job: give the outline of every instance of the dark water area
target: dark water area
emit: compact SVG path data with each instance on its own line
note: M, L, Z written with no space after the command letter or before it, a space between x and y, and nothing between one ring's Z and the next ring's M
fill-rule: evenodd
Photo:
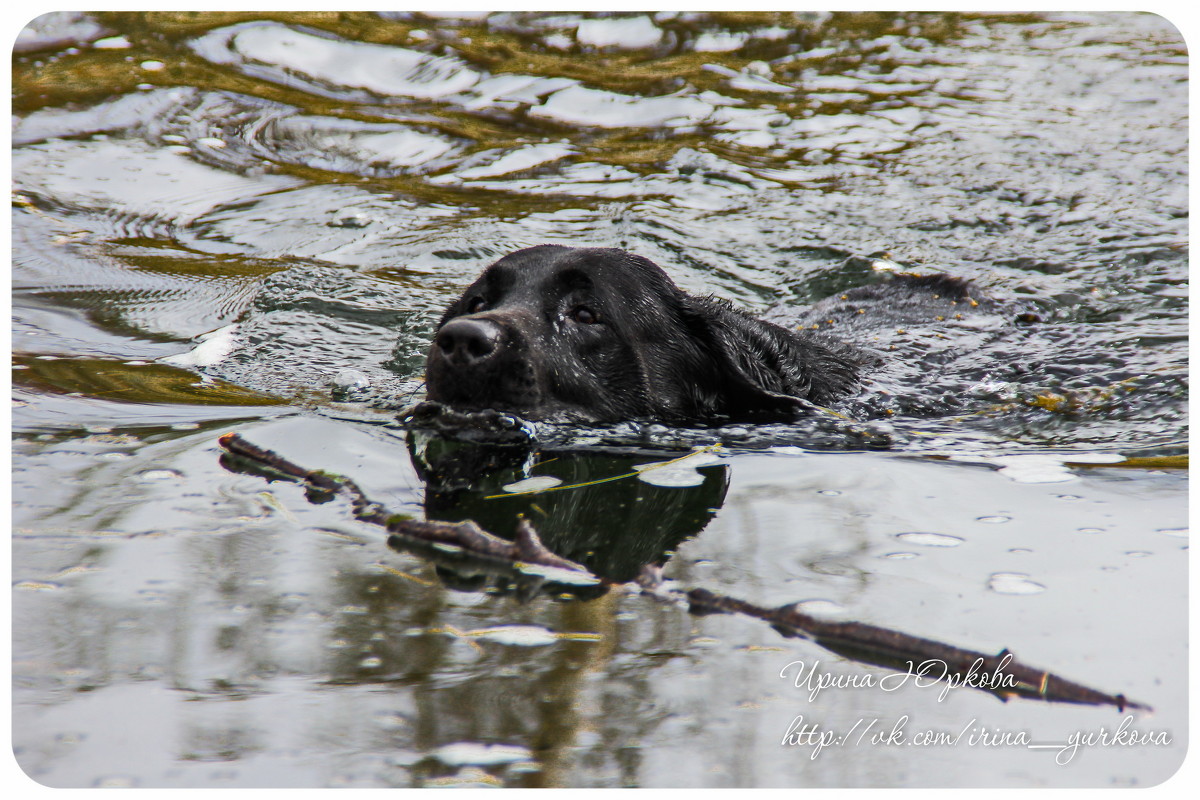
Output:
M13 741L17 764L36 781L54 787L447 786L1150 786L1170 777L1187 747L1188 57L1180 32L1155 14L745 13L158 13L49 13L15 36L12 111ZM544 243L623 248L654 260L686 291L714 295L784 325L812 324L806 306L898 271L969 278L996 313L901 322L867 343L886 358L865 392L828 417L786 424L675 428L644 420L597 427L530 426L536 447L483 451L400 425L398 413L421 399L425 353L440 312L487 264L516 249ZM1067 764L1016 739L1055 744L1122 724L1117 709L997 699L977 690L830 688L813 696L780 676L797 660L850 682L887 674L741 616L696 616L627 586L587 592L532 590L430 553L396 548L348 507L222 459L217 437L232 431L307 467L350 477L392 514L478 523L508 537L524 514L552 549L618 584L657 564L671 584L878 625L992 654L1008 647L1024 662L1154 707L1131 715L1134 730L1167 733L1170 743L1083 747ZM921 731L1009 733L1008 744L912 745ZM782 744L797 717L847 738L828 748ZM890 730L906 719L908 746L850 739L865 727Z

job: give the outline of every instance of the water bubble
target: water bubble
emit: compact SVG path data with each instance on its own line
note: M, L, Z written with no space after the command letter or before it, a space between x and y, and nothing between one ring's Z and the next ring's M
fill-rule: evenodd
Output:
M123 36L114 36L95 40L91 45L97 49L121 49L130 48L131 44L127 38Z
M374 712L373 716L378 726L386 730L395 730L409 727L411 723L409 721L403 713L396 711L381 711Z
M964 541L962 538L944 534L924 532L909 532L895 535L901 541L918 546L947 548L960 546Z
M507 744L491 744L471 742L459 742L441 747L434 751L431 756L449 766L463 766L467 765L486 766L499 765L531 760L532 754L530 750L522 746Z
M995 573L990 578L988 584L989 589L999 594L1018 595L1028 595L1037 594L1045 591L1047 587L1029 579L1029 576L1021 573Z
M139 478L145 481L152 482L158 482L179 479L183 477L182 473L173 469L149 469L138 474Z
M358 370L348 368L340 370L332 379L330 384L335 388L347 390L368 388L371 384L370 378L364 373Z
M823 619L844 617L847 612L846 608L840 604L826 599L812 599L799 602L793 605L794 609L806 614Z

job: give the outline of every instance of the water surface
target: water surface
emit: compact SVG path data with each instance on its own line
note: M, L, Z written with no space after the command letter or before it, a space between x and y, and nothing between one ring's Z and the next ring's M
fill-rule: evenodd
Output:
M1187 206L1186 47L1172 25L1156 15L761 14L58 13L39 17L17 37L13 73L13 712L16 760L31 777L50 786L1098 786L1155 784L1173 773L1186 747ZM542 243L623 247L655 260L682 286L778 319L890 269L952 273L1029 316L975 327L944 320L895 332L893 371L852 417L891 441L888 449L804 426L682 431L644 424L554 433L559 450L494 468L468 495L428 490L395 411L420 398L424 353L439 312L485 265L515 248ZM1083 750L1065 767L1044 750L983 746L799 748L779 744L798 714L835 732L908 717L910 732L979 726L1054 742L1121 723L1117 710L998 701L980 692L830 690L812 700L778 675L797 659L849 677L880 673L744 618L701 617L624 590L588 600L523 595L391 549L341 501L312 505L301 488L222 466L216 437L231 430L307 466L349 475L395 513L512 522L518 503L538 505L548 540L622 581L641 563L662 563L669 579L765 604L793 604L993 653L1006 646L1029 664L1154 706L1134 726L1171 733L1172 745ZM537 476L571 484L621 476L600 488L486 501L504 485ZM710 462L664 474L635 468L717 443Z

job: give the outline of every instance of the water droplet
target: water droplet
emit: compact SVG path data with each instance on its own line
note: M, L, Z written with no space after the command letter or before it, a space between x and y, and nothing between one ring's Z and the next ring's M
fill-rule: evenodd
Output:
M976 521L983 523L994 524L999 524L1011 521L1011 517L1000 515L994 515L990 516L983 516L976 518Z
M918 554L910 552L894 552L885 554L881 557L886 559L901 560L913 559L918 557Z
M1185 539L1189 538L1189 528L1183 527L1185 528L1179 528L1157 529L1157 532L1168 536Z

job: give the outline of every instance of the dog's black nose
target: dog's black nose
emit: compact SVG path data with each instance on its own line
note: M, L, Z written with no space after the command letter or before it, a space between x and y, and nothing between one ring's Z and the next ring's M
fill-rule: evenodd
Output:
M496 323L486 319L459 318L450 321L439 330L435 337L435 345L439 348L446 360L453 364L465 366L485 359L495 352L503 336L503 329Z

